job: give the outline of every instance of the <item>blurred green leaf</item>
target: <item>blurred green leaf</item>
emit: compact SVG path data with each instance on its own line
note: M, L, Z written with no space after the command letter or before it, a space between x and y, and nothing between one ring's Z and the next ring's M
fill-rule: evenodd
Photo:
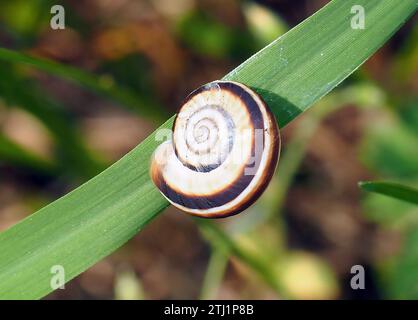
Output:
M72 172L74 175L89 178L104 169L104 165L99 161L88 151L81 138L77 133L68 114L58 105L54 101L38 90L37 86L30 81L21 77L14 69L7 65L0 63L0 73L3 75L0 78L0 97L10 106L19 106L39 119L50 131L58 143L60 155L63 158L61 162L66 170L62 171Z
M207 270L204 278L200 295L200 300L216 299L217 293L220 286L225 273L226 268L229 260L229 255L214 247L212 247L210 258L208 264Z
M148 165L153 152L162 141L157 141L154 133L126 156L90 181L0 234L0 298L40 298L52 290L50 283L52 266L61 264L65 269L66 281L70 280L93 264L119 247L135 234L169 204L150 181ZM334 0L308 19L265 48L227 75L224 79L242 82L254 88L261 94L276 115L282 127L288 123L331 90L355 70L387 40L416 10L416 0L397 2L390 0ZM367 13L368 28L354 31L350 26L351 6L355 4L363 5ZM264 276L269 278L271 274L264 270L264 266L257 264ZM170 128L173 121L172 117L160 128Z
M269 43L274 40L277 36L285 33L288 29L286 23L276 14L271 10L259 4L250 2L244 4L244 14L246 18L249 28L251 32L254 36L263 46Z
M362 143L360 154L361 159L372 172L387 179L414 179L418 177L418 162L415 160L418 159L418 141L414 132L400 120L395 113L388 111L380 111L379 113L384 117L376 117L373 122L369 125Z
M48 21L48 19L41 19L50 14L49 11L51 6L48 7L48 1L42 0L34 0L30 1L22 0L15 0L13 1L3 1L0 5L0 17L9 27L21 34L35 34L39 29L41 25L41 21Z
M162 107L152 99L144 96L140 96L128 89L117 85L114 81L105 76L97 76L74 67L65 65L46 59L33 57L25 54L4 48L0 48L0 59L8 62L21 63L31 66L53 75L70 81L113 100L124 106L128 107L142 116L147 117L155 121L160 121L168 116Z
M145 56L138 54L131 54L116 60L103 61L98 72L101 74L111 75L110 81L117 84L118 87L129 88L129 91L133 92L142 99L149 101L153 101L153 97L157 96L158 93L154 91L154 86L152 82L153 77L151 67L149 61ZM151 102L153 103L141 106L141 108L150 109L154 106L164 110L163 106L157 106L155 102ZM161 121L165 120L169 115L163 113L166 111L161 111ZM160 113L157 109L156 114ZM156 116L154 120L158 120Z
M366 191L371 192L377 193L385 195L401 200L416 204L418 204L418 190L411 187L395 183L387 182L373 182L370 181L366 182L360 182L359 184L360 188Z
M399 113L401 118L407 127L414 133L417 138L418 136L418 96L414 97L412 97L406 100L399 108Z
M383 273L384 278L381 281L386 285L384 286L386 293L388 299L418 299L418 267L417 269L418 261L418 229L416 228L410 230L406 235L403 248L396 258L391 264L391 267Z
M399 82L403 84L415 79L413 77L417 74L418 66L418 24L415 24L412 31L409 36L406 40L404 45L401 51L395 59L392 71L393 77L393 81ZM400 85L397 82L396 85Z
M383 196L378 193L367 193L362 200L363 213L367 219L387 228L393 228L399 230L403 230L412 226L413 225L418 225L418 207L411 204L411 203L403 201L394 201L393 197Z
M2 134L0 132L0 163L5 161L10 164L15 165L21 166L26 168L30 168L38 172L49 175L56 173L57 169L54 164L28 151L22 147L12 141Z
M241 60L248 57L250 53L257 49L255 41L251 41L251 35L246 29L242 30L225 25L219 22L205 12L199 11L193 11L186 15L178 22L177 31L179 36L186 45L196 52L204 56L217 58L228 57Z
M270 259L260 252L254 252L245 248L245 246L242 246L214 223L208 220L200 219L201 220L196 220L203 234L216 248L218 250L225 255L231 254L237 257L244 262L256 272L260 278L264 280L270 287L283 296L286 296L286 292L282 286L276 273L274 268L275 266L270 263Z

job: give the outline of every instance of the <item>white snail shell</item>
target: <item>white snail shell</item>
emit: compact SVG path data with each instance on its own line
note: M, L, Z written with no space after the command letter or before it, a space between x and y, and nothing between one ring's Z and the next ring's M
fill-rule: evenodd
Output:
M267 186L276 168L280 151L280 135L276 120L262 99L254 91L240 83L228 81L215 81L197 89L187 97L174 122L172 139L160 145L155 152L151 165L151 178L160 191L170 203L184 211L194 215L210 218L223 217L239 213L255 202Z

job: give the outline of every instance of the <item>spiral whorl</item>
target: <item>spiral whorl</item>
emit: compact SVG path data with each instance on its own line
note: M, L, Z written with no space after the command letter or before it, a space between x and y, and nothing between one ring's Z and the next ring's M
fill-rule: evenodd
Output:
M240 212L253 203L263 191L272 177L279 157L280 141L279 131L274 117L260 97L249 88L236 82L216 81L201 87L190 94L185 101L176 118L173 127L173 139L161 145L156 151L151 167L151 177L164 196L174 205L191 214L207 217L217 217L226 216Z

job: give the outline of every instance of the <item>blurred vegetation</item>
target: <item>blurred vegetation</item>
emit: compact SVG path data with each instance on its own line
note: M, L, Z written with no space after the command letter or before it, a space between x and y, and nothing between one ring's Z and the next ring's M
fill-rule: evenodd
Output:
M373 193L360 192L356 183L363 180L384 180L418 187L418 24L415 16L394 38L341 86L319 102L312 112L302 116L284 131L284 148L277 175L260 201L244 214L219 222L193 219L170 209L143 232L114 254L70 282L65 289L52 293L48 298L105 298L128 299L157 298L397 298L418 298L418 206ZM118 159L149 134L156 125L176 110L187 93L201 84L218 78L278 36L321 7L326 1L305 1L163 0L141 1L121 0L61 1L66 10L66 30L53 31L49 28L50 8L56 1L5 0L0 3L0 46L14 51L0 49L0 231L5 229L28 214L70 190ZM350 290L351 265L364 265L367 273L366 290ZM32 68L33 61L15 51L47 60L40 69Z

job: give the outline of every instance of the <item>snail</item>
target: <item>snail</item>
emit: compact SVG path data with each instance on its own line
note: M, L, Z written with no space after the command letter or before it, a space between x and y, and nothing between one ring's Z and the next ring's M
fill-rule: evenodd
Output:
M276 119L260 96L248 87L238 82L226 81L214 81L195 90L187 97L174 121L172 139L162 143L155 151L151 162L150 173L153 182L168 201L176 207L192 215L209 218L225 217L239 213L255 202L266 188L274 173L278 162L280 150L280 135Z

